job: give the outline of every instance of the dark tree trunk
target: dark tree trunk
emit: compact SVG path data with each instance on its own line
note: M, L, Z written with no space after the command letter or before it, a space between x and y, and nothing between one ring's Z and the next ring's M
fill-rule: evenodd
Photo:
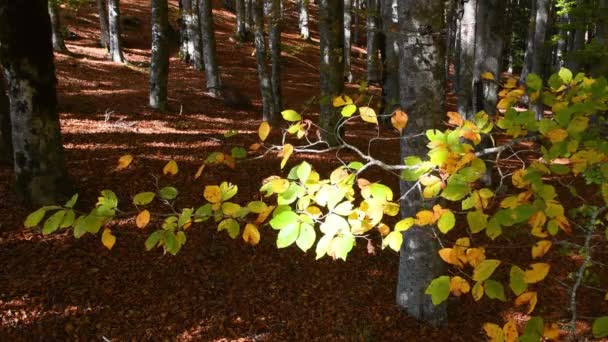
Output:
M250 32L254 30L254 1L256 0L245 0L246 12L246 24L248 32Z
M382 51L383 69L382 77L383 83L382 94L383 92L383 109L381 121L386 124L390 124L390 118L394 110L399 107L400 100L399 69L400 58L399 53L399 23L397 7L397 0L381 0L381 16L384 46Z
M469 0L464 3L462 10L462 18L460 21L460 29L458 59L458 72L456 86L456 92L458 100L457 105L457 110L464 118L471 119L475 113L473 101L473 88L475 72L475 58L476 32L478 16L477 17L478 0Z
M204 69L203 46L202 34L201 19L201 2L205 0L191 0L191 7L192 5L190 16L190 27L188 31L190 35L190 41L191 45L190 50L190 56L191 62L194 68L199 71Z
M120 0L108 0L109 27L110 59L115 62L125 63L125 59L122 52L122 41L121 37L120 16L120 8L119 4Z
M337 126L341 116L339 110L332 105L332 98L343 94L344 86L344 63L343 59L344 49L344 2L340 0L318 0L319 12L320 54L321 55L320 70L320 80L321 96L319 125L321 129L321 139L326 142L331 146L335 146L339 144L341 132L337 132Z
M566 53L568 37L568 29L560 28L558 33L559 39L556 46L555 59L553 65L554 70L558 70L564 65L564 61ZM567 24L569 20L567 13L557 18L558 26L563 26Z
M49 0L48 5L48 11L51 23L52 31L52 42L54 51L64 53L68 51L65 45L63 37L59 11L58 6L57 0Z
M202 44L202 51L205 73L207 91L217 97L220 93L220 82L218 68L216 58L216 48L214 26L212 13L211 0L200 0L199 4L200 16L200 21Z
M596 37L601 44L608 44L608 0L598 0L598 10L599 8L600 19L597 24Z
M550 4L550 0L537 0L536 5L535 33L534 36L534 52L532 60L532 65L531 72L536 74L540 77L543 77L544 72L546 48L544 42L545 42L549 8ZM540 96L538 100L531 104L531 108L536 114L537 119L541 119L543 115L543 105Z
M352 17L352 0L344 0L344 77L347 82L352 83L353 81L353 76L351 70L351 39Z
M269 45L271 57L271 77L272 99L272 108L270 122L276 122L281 116L282 103L281 82L281 4L281 0L270 0L271 4L271 17L269 32Z
M585 44L585 37L587 30L585 22L585 17L584 19L578 10L576 15L571 15L571 22L574 26L573 37L570 48L568 50L567 65L570 70L575 73L583 70L583 66L581 62L581 58L578 53L584 48ZM586 5L586 0L577 0L576 7L581 7Z
M255 36L256 58L259 80L262 102L262 115L264 121L271 121L273 118L272 112L273 114L272 86L266 62L266 51L264 33L264 13L263 4L264 0L254 0L253 7L253 16L255 24Z
M12 163L13 157L11 130L10 112L9 101L4 80L2 69L0 67L0 163L4 163L8 164Z
M298 0L299 18L299 22L300 36L305 40L309 40L310 36L308 24L308 6L309 0Z
M530 13L530 17L526 42L526 48L525 52L523 65L520 78L521 82L525 83L528 73L532 72L532 68L534 57L535 49L534 42L536 22L536 13L537 11L536 0L530 0L531 6Z
M107 49L109 51L110 47L109 28L108 7L107 0L97 0L97 4L98 8L100 25L100 46Z
M0 0L0 59L8 85L8 93L10 100L10 110L14 156L14 169L16 180L16 192L23 201L35 205L41 205L55 203L64 198L64 194L70 192L64 158L58 114L56 108L56 84L51 35L51 25L48 14L47 0L16 1L10 0Z
M169 26L168 17L168 5L167 0L151 0L152 37L150 76L150 86L149 103L152 108L164 111L167 109L167 84L169 68L168 33Z
M360 25L359 21L360 17L360 1L362 0L353 0L353 21L352 40L354 45L359 46L359 38L360 40L359 33Z
M404 136L415 134L439 126L445 116L445 67L444 0L399 0L399 19L401 35L399 41L401 47L400 66L400 100L402 108L410 115L410 122L404 132ZM447 319L446 303L434 306L425 291L431 280L445 273L445 265L438 256L438 245L432 231L428 228L412 227L404 233L404 240L401 248L399 273L396 297L397 304L417 319L436 325L446 324ZM412 156L425 156L427 151L425 139L405 138L401 140L401 157ZM412 191L400 203L402 217L414 217L423 202L419 191ZM401 182L401 193L405 194L414 184Z
M376 83L380 82L381 78L379 54L380 46L380 0L366 0L367 14L366 22L367 38L367 81L370 83Z
M246 41L249 34L246 24L246 13L245 0L236 0L236 30L235 34L237 39L242 42Z

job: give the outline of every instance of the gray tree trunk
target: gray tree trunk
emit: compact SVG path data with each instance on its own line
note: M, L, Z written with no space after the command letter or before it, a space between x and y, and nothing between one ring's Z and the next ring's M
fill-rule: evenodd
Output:
M565 57L567 50L568 32L569 31L563 28L560 28L558 33L559 39L556 46L556 53L555 60L552 68L556 71L560 69L564 64ZM568 14L564 14L557 19L559 26L565 25L569 22Z
M332 98L343 94L344 86L344 62L343 58L344 50L344 2L340 0L318 0L319 12L320 56L320 80L321 96L319 125L321 129L321 139L331 146L339 145L341 132L337 132L337 126L341 116L339 110L332 105Z
M109 51L110 47L109 34L109 28L108 7L107 0L97 0L97 4L98 8L100 25L100 46L107 49Z
M546 51L545 43L549 8L551 1L549 0L537 0L536 5L536 12L534 42L534 52L532 60L532 65L531 72L543 77L544 71ZM543 116L543 105L540 99L531 104L531 108L536 114L537 119L541 119Z
M0 59L8 85L8 95L10 99L10 112L12 127L12 140L14 152L14 167L17 194L24 202L34 205L42 205L55 203L65 198L64 194L70 191L64 158L59 121L56 105L56 82L52 48L51 27L46 0L17 1L1 0L0 8Z
M271 59L271 77L272 99L272 107L270 122L277 122L281 116L282 103L281 82L281 0L270 0L271 10L269 33L269 44Z
M478 0L469 0L464 2L462 10L463 10L462 18L460 21L460 29L458 59L458 71L456 87L457 101L457 110L464 118L471 119L475 113L473 98L473 88L475 72L475 57L476 37Z
M300 35L304 40L309 40L310 38L310 34L308 24L308 10L309 0L298 0L299 23Z
M216 48L214 26L212 13L211 0L200 0L199 4L200 16L200 23L202 43L202 53L204 65L207 91L215 96L219 96L221 91L221 87L216 57Z
M400 97L401 107L410 115L410 121L403 135L416 134L438 126L443 120L445 113L445 35L444 0L399 0L399 23L401 35L399 41L401 47L400 64ZM417 319L435 325L445 324L447 320L446 303L434 307L430 297L424 293L432 279L445 273L445 266L438 254L438 246L433 233L429 228L413 227L404 232L404 240L401 248L399 273L396 297L397 304L409 314ZM415 213L420 209L423 201L420 191L413 191L400 202L402 217L415 217ZM425 139L401 139L401 158L413 155L424 156L427 152ZM414 185L410 183L400 182L402 195Z
M167 109L167 87L169 67L169 52L168 31L169 27L168 16L168 5L167 0L151 0L152 37L150 76L150 84L149 103L152 108L164 111Z
M535 50L534 43L536 20L536 13L537 11L536 0L530 0L531 4L529 25L528 28L528 32L526 42L526 48L524 56L524 60L522 70L520 77L520 81L524 84L528 74L531 72L534 58L534 54Z
M359 21L360 11L360 1L362 0L353 0L353 21L352 40L354 45L358 46L359 44L359 37L360 39L359 33L360 25Z
M125 63L125 59L122 52L122 41L121 37L120 14L120 8L119 4L120 0L108 0L109 29L109 33L110 59L115 62Z
M68 51L65 45L62 30L57 0L49 0L48 5L48 11L51 23L52 31L52 42L54 51L64 53Z
M382 78L383 82L383 86L382 90L383 96L383 111L380 120L385 124L389 124L391 116L394 110L400 106L400 88L399 79L400 69L399 71L400 55L399 48L400 32L397 5L398 0L381 0L382 35L384 39L384 46L382 50L383 68Z
M2 69L0 67L0 163L12 163L13 158L10 115L10 105L4 80Z
M349 83L353 83L353 76L351 70L351 40L352 18L352 0L344 0L344 76L345 80Z
M264 33L264 7L263 0L254 0L253 5L253 15L255 26L254 39L256 50L256 58L259 80L262 102L262 116L264 121L271 121L273 118L272 112L273 114L272 86L270 76L266 62L266 51Z
M582 18L580 14L571 17L571 21L575 28L573 34L573 38L571 41L571 45L569 49L569 54L567 58L567 65L570 70L575 73L581 71L582 71L583 65L581 65L581 58L576 54L584 48L585 44L585 37L587 30L584 18ZM577 7L586 5L586 0L577 0Z
M242 42L246 41L249 34L246 24L246 15L245 0L236 0L236 30L235 34L237 39Z
M190 27L188 31L190 35L191 47L190 54L191 62L194 68L199 71L204 69L203 46L201 20L201 2L205 0L191 0L191 5L192 7L190 15Z
M370 83L377 83L381 81L380 62L379 54L380 46L380 38L379 40L380 32L380 0L366 0L367 18L366 17L367 53L367 81Z

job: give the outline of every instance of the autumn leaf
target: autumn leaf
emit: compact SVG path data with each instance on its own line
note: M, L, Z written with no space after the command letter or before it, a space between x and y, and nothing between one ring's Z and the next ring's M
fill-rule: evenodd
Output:
M552 245L552 242L547 240L541 240L536 243L532 248L532 258L535 259L539 258L543 256L548 252Z
M424 210L419 212L416 214L416 224L423 226L423 225L427 225L431 224L435 222L434 218L434 214L432 211L428 210Z
M482 72L481 78L487 80L495 80L495 79L494 75L490 72L484 72L483 74Z
M500 260L492 259L487 259L482 262L474 268L473 280L478 281L483 281L489 278L493 273L497 267L501 264Z
M466 251L466 257L467 261L471 266L476 267L482 262L485 260L485 249L481 247L479 248L468 248Z
M503 330L504 338L505 342L517 342L519 336L515 322L513 320L509 320L504 326L502 330Z
M529 284L537 283L543 280L547 275L550 269L550 265L546 263L537 263L530 265L531 269L524 271L524 281Z
M483 286L483 282L478 282L480 281L476 282L472 289L472 295L475 301L479 301L483 296L485 291Z
M366 122L371 123L378 124L376 112L372 108L364 106L363 107L359 107L359 112L362 120Z
M399 109L396 109L394 113L391 118L391 122L394 128L395 128L401 133L402 133L404 128L407 126L408 120L409 119L407 114Z
M194 179L197 179L201 177L199 176L201 176L206 164L204 162L198 169L194 177Z
M453 295L458 296L468 293L470 290L470 286L468 282L464 278L457 276L450 278L450 290Z
M258 229L255 225L251 224L247 224L244 229L242 237L245 242L253 246L257 245L259 243L260 239L260 234Z
M504 335L503 330L499 325L492 323L486 323L482 326L486 334L490 339L491 342L503 342L504 340Z
M254 143L249 146L249 150L254 151L256 151L260 149L262 145L258 143Z
M552 323L550 324L546 324L544 327L543 331L543 335L546 339L555 340L557 340L556 341L560 339L560 329L558 324L556 323Z
M332 99L332 105L335 107L340 107L354 103L353 102L353 101L349 96L343 95L341 96L337 96Z
M101 238L102 242L103 245L110 250L112 249L116 241L116 238L112 233L110 229L106 228L103 233Z
M128 167L131 163L133 160L133 156L129 154L128 154L120 157L118 161L117 170L120 170L128 168Z
M537 297L537 292L525 292L516 298L515 302L515 306L519 306L523 305L528 304L528 308L527 312L528 314L532 313L537 303L538 298Z
M221 190L219 186L214 185L212 186L206 186L204 189L204 198L209 202L214 204L220 202L222 198L222 194Z
M283 158L281 162L281 169L284 168L285 165L288 160L292 154L294 149L293 145L289 144L285 144L284 146L283 144L283 149L282 154Z
M439 255L444 262L461 267L463 266L463 264L457 257L452 248L443 248L438 251Z
M552 143L557 143L563 141L567 136L568 138L568 132L564 129L560 128L556 128L547 132L545 135Z
M448 123L455 126L460 127L464 124L464 120L461 115L457 112L450 111L447 113L448 119L449 117Z
M164 166L163 170L163 174L168 175L166 174L176 175L178 172L178 167L177 163L173 160L171 160Z
M145 228L146 227L150 220L150 212L147 210L143 210L137 215L136 220L136 226L141 229Z
M261 141L265 141L269 134L271 129L271 127L268 122L265 121L261 123L258 129L258 135Z

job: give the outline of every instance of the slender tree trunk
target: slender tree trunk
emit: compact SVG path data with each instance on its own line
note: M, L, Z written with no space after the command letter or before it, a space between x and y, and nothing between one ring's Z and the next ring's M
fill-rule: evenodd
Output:
M250 32L254 30L254 15L255 17L254 8L254 2L257 0L245 0L246 2L246 24L248 28L249 33Z
M460 28L458 74L456 86L456 91L458 100L457 105L458 112L467 119L471 119L475 113L473 98L473 88L475 72L475 55L476 37L478 0L469 0L464 2L462 18L460 22Z
M216 96L220 95L221 88L217 63L216 58L216 48L214 26L212 13L211 0L200 0L199 6L200 14L200 21L202 44L203 58L205 73L207 91Z
M597 24L596 37L600 43L605 45L608 44L608 0L598 0L598 9L601 17Z
M546 48L544 42L545 42L549 8L550 4L550 0L537 0L536 5L536 19L534 39L534 52L532 60L532 66L531 71L541 77L543 77L544 71ZM536 114L537 119L541 119L543 116L543 105L540 96L538 100L531 104L531 108Z
M6 92L6 87L3 75L3 71L0 67L0 163L12 163L13 157L10 114L10 105L8 96Z
M48 11L51 22L52 32L52 42L54 51L64 53L68 51L65 45L63 37L59 11L58 6L57 0L49 0L48 5Z
M401 47L400 64L400 97L401 107L410 115L410 121L404 132L404 136L421 132L438 126L443 120L445 113L445 38L444 0L399 0L399 22L401 35L399 41ZM397 304L415 318L436 325L446 324L447 319L446 303L434 306L425 291L432 279L445 273L445 265L438 256L438 245L431 229L414 226L405 232L401 249L399 273L396 297ZM411 191L400 203L402 217L414 217L423 202L420 191ZM401 139L401 157L412 156L424 156L427 152L425 139ZM401 193L405 194L414 184L401 182Z
M52 45L51 30L47 1L43 0L20 1L1 0L0 7L0 62L4 70L8 85L8 95L10 99L10 112L12 127L12 138L14 153L14 169L16 180L16 192L23 201L35 205L42 205L55 203L64 198L64 194L70 191L68 184L63 151L58 114L56 108L56 84Z
M110 47L109 34L109 28L108 7L107 0L97 0L97 4L98 8L100 25L100 46L107 49L109 51Z
M190 35L191 46L190 55L191 61L194 68L199 71L204 69L203 46L201 22L201 2L205 0L191 0L191 5L192 7L190 17L190 27L188 31Z
M122 52L122 41L121 37L120 16L120 8L119 4L120 0L108 0L109 27L110 59L115 62L125 63L125 59Z
M367 36L367 81L370 83L377 83L381 80L380 63L379 55L380 45L380 0L366 0L367 14L366 22Z
M382 0L381 3L382 28L384 40L383 58L383 71L382 75L383 85L382 91L383 95L383 110L381 120L384 124L390 124L390 118L394 110L399 107L400 100L399 89L399 76L400 72L399 67L400 60L399 43L399 27L397 5L397 0Z
M349 83L353 83L353 76L351 70L351 39L352 17L352 0L344 0L344 76L345 80Z
M362 0L353 0L353 28L352 35L353 39L352 40L354 45L359 46L359 33L360 25L359 21L360 17L360 1Z
M562 27L560 27L558 35L559 35L559 39L557 43L555 60L553 66L554 70L558 70L564 66L564 61L566 53L568 37L568 31ZM558 18L558 25L562 26L568 23L568 15L564 14Z
M521 82L525 83L528 74L531 72L534 58L534 54L535 48L534 43L536 20L536 13L537 11L536 0L530 0L531 5L529 26L528 27L528 32L526 42L526 47L523 66L520 78Z
M273 122L277 122L281 116L282 103L281 82L281 0L270 0L271 10L269 34L269 45L271 57L271 77L272 99L272 109L270 121Z
M571 17L571 22L575 28L573 34L573 38L571 46L569 50L567 65L570 70L575 73L584 70L580 70L584 67L581 62L581 58L578 53L584 48L585 44L585 37L587 30L585 20L579 12ZM581 7L586 5L586 0L576 0L576 7Z
M193 49L193 43L192 38L193 34L192 29L192 0L179 0L180 16L180 59L185 62L189 62L192 61Z
M331 102L334 97L342 95L344 88L344 62L343 58L344 50L344 2L340 0L318 0L319 12L320 54L321 54L320 71L320 77L321 99L319 125L321 129L321 139L326 142L331 146L335 146L339 144L340 136L342 132L337 132L337 126L341 116L337 108L333 107Z
M309 0L298 0L299 18L299 22L300 36L305 40L309 40L310 36L308 24L308 8Z
M256 49L256 58L259 80L262 102L262 115L264 121L272 121L273 117L272 112L273 114L272 86L270 76L266 62L266 51L264 33L264 17L263 0L254 0L253 5L253 16L255 24L255 36L254 40Z
M236 0L236 38L242 42L246 41L248 34L249 34L246 25L246 15L245 0Z
M168 18L168 5L167 0L151 0L152 37L150 76L150 86L149 103L152 108L164 111L167 109L167 86L169 67L168 34L169 25Z

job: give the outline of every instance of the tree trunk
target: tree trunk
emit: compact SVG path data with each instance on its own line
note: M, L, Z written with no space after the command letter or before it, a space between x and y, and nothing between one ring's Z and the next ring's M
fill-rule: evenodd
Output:
M532 65L531 72L536 74L540 77L543 77L544 71L545 51L546 49L544 44L546 35L548 16L549 8L551 1L549 0L537 0L536 5L536 12L534 42L534 52L532 60ZM543 116L543 106L541 98L540 96L538 100L531 104L531 108L536 114L536 119L541 119Z
M351 70L351 38L352 16L352 0L344 0L344 79L349 83L353 83L353 76Z
M394 110L399 107L400 100L399 89L400 88L399 81L399 65L400 61L399 50L399 23L397 7L397 0L381 0L381 13L382 29L384 40L384 47L382 51L383 67L382 79L383 83L382 91L383 95L383 112L380 118L383 123L390 125L390 118Z
M462 18L460 22L460 29L458 61L458 73L456 85L457 103L457 110L464 118L471 119L475 113L473 101L473 88L475 72L475 55L476 37L478 0L469 0L464 2Z
M558 33L559 39L557 43L555 60L553 65L553 69L557 71L564 65L564 61L567 49L568 34L568 30L564 29L565 28L560 28ZM564 14L557 19L559 27L567 24L569 20L568 18L568 14Z
M353 21L352 40L354 45L359 46L359 29L360 23L359 25L360 13L360 1L362 0L353 0Z
M115 62L125 63L125 59L122 52L122 41L121 37L120 16L120 8L119 4L120 0L108 0L109 27L109 33L110 59Z
M52 31L52 42L54 51L64 53L68 51L65 45L63 37L61 24L60 19L60 15L57 0L48 0L48 11L51 23Z
M524 84L528 74L531 72L534 58L533 59L535 49L534 44L536 17L537 8L536 4L536 0L530 0L531 5L530 14L530 19L528 28L528 32L526 42L526 48L525 52L523 65L520 77L520 81Z
M331 146L335 146L339 144L341 132L337 132L337 126L341 116L339 110L332 105L332 98L342 95L344 88L344 62L343 58L344 50L344 2L340 0L318 0L319 13L320 54L321 59L320 66L320 80L321 96L319 125L321 130L321 139Z
M584 48L585 44L585 37L587 29L585 22L585 20L579 12L577 15L571 15L571 24L574 24L573 38L571 42L571 47L567 50L569 51L566 64L571 71L576 74L576 72L583 71L583 66L581 62L581 57L578 53ZM577 0L576 6L579 7L585 6L585 0Z
M211 0L200 0L199 4L200 16L200 23L202 43L202 53L204 65L207 91L215 96L219 96L221 89L217 64L216 59L216 48L214 26L212 12Z
M250 32L254 30L254 1L256 0L245 0L246 10L246 24L248 32Z
M0 163L4 163L8 164L12 163L13 158L10 115L10 105L7 93L6 92L6 86L4 80L2 69L0 67Z
M190 35L191 47L190 54L191 62L194 68L199 71L204 69L203 46L202 36L201 19L201 2L205 0L191 0L192 6L190 17L190 27L188 31Z
M107 0L97 0L97 4L98 8L100 25L100 46L107 49L109 51L110 47L109 34L109 28L108 7Z
M249 33L246 26L246 15L245 0L236 0L236 30L235 34L237 39L242 42L246 41Z
M299 22L300 36L305 40L309 40L310 36L308 24L308 8L309 0L298 0L299 18Z
M262 115L264 121L271 121L273 118L272 112L273 114L272 86L266 62L266 51L264 33L264 17L263 0L254 0L253 7L253 16L255 24L255 36L254 40L256 49L256 59L259 79L262 102Z
M379 54L380 46L380 0L366 0L367 14L366 22L367 38L367 81L370 83L376 83L380 82L381 78Z
M167 0L151 0L152 37L150 76L150 86L149 103L152 108L164 111L167 109L167 84L169 68L168 33L169 26L168 17L168 5Z
M10 99L10 112L12 127L12 138L14 153L14 169L16 180L16 192L20 199L32 205L43 205L55 203L65 198L64 194L70 191L67 180L58 114L56 108L56 84L51 35L51 27L46 0L17 1L1 0L0 6L0 62L4 70L8 85L8 95Z
M600 43L604 45L608 44L608 0L598 0L598 8L600 16L600 19L597 24L596 37Z
M445 113L445 67L444 0L399 0L399 23L401 35L399 41L401 47L400 64L400 100L402 108L409 114L410 120L403 136L416 134L438 126L443 120ZM400 255L400 264L396 298L397 304L415 318L437 326L447 322L446 302L435 307L425 291L432 279L445 273L445 265L438 256L438 246L433 233L429 228L413 227L405 232ZM401 139L401 158L408 156L425 156L427 151L425 139L417 138ZM411 191L400 203L402 217L415 217L415 213L420 209L423 200L419 191ZM401 182L401 194L413 187L412 183Z
M277 122L281 116L282 103L281 82L281 0L270 0L271 10L269 34L269 45L271 57L271 77L272 99L272 107L270 122Z

